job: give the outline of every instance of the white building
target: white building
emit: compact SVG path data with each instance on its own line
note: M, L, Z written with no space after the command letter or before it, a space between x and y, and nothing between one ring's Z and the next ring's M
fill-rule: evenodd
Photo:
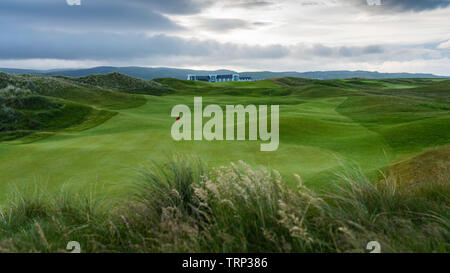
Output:
M218 74L200 75L196 75L191 74L187 75L187 80L199 81L214 82L220 82L239 81L252 81L251 77L241 77L237 74Z

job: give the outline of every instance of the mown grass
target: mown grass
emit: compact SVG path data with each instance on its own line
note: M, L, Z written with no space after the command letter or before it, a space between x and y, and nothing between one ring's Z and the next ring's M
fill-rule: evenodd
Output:
M49 131L34 131L20 130L5 132L2 140L20 139L0 143L0 203L4 203L9 189L7 184L30 184L37 180L47 181L51 190L57 190L62 183L70 184L73 189L83 188L96 183L101 183L109 190L124 189L128 187L128 168L141 164L150 158L163 161L165 152L180 152L190 154L201 154L205 161L214 166L224 165L231 161L243 160L252 166L261 165L277 169L282 173L290 187L295 187L295 181L290 174L300 171L306 185L315 188L326 187L333 182L329 179L339 166L338 161L357 162L365 173L371 177L390 161L403 159L421 152L425 149L450 142L448 111L448 81L436 81L420 79L369 81L359 79L323 81L293 78L287 78L250 82L211 83L165 79L156 80L159 84L175 92L164 96L138 95L145 103L129 100L133 95L111 90L103 93L104 88L129 88L135 90L141 88L141 81L132 78L121 81L123 75L112 75L112 81L108 82L110 76L100 77L95 76L89 77L90 84L76 82L76 80L56 77L24 76L16 78L7 75L5 82L0 79L0 84L26 86L33 90L31 95L39 95L41 91L65 101L85 105L99 111L118 112L111 118L88 114L83 123L64 129ZM203 96L203 105L218 104L224 109L226 105L248 104L261 105L280 105L280 145L277 151L270 153L260 153L260 141L174 141L170 134L174 119L170 115L172 107L178 104L193 106L194 96ZM385 89L384 82L419 86L406 89ZM120 106L118 110L111 110L110 105ZM70 92L65 92L66 85L74 89ZM423 105L438 105L443 107L427 107Z
M368 241L379 241L383 252L449 252L450 246L449 180L445 180L440 184L441 198L437 199L423 192L409 191L407 187L398 187L396 176L385 176L379 181L370 181L355 167L346 167L336 177L334 183L336 187L319 192L313 191L304 185L298 175L298 187L294 189L288 187L278 172L262 168L253 168L242 162L214 168L209 167L196 158L177 156L165 163L156 163L145 169L140 170L140 178L129 201L115 202L98 200L92 195L73 194L65 192L58 195L49 195L42 191L16 195L0 212L0 252L64 252L68 241L79 241L83 252L364 252Z

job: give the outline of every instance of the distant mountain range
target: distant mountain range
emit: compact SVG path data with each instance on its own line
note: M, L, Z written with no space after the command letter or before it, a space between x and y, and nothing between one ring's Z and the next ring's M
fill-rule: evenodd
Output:
M242 76L249 76L255 79L261 79L287 77L294 77L314 79L341 79L356 78L377 79L400 78L450 78L443 76L437 76L432 74L414 73L384 73L365 71L325 71L303 72L272 72L268 71L254 72L237 72L229 70L216 70L212 71L202 70L180 69L159 67L160 68L135 67L114 67L103 66L94 68L80 69L66 69L44 70L17 69L5 68L0 68L0 71L12 74L35 74L51 76L59 75L73 77L80 77L95 74L107 74L113 72L118 72L127 75L143 79L149 80L157 78L167 78L186 79L188 74L225 74L236 73Z

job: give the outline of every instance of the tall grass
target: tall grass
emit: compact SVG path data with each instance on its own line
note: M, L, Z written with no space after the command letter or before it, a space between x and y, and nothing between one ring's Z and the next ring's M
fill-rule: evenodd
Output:
M287 188L278 172L262 168L255 169L242 162L218 168L209 168L199 160L179 156L165 164L155 164L147 170L143 171L132 198L128 201L115 203L99 202L88 196L65 193L55 198L45 194L17 195L0 215L0 252L63 252L68 241L79 241L84 252L364 252L368 241L380 241L383 252L448 252L450 236L449 205L449 187L440 185L441 198L428 197L423 191L417 194L397 186L395 176L385 177L378 182L369 181L358 169L348 169L337 177L335 183L336 187L325 192L314 192L303 185L298 175L298 189Z

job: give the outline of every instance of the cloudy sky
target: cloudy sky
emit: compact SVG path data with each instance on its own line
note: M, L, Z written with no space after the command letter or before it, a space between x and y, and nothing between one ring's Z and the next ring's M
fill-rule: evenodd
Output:
M450 0L234 0L226 1L204 0L0 0L0 67L46 69L105 65L124 66L159 66L208 69L226 68L241 71L269 70L274 71L350 70L366 70L386 72L424 72L450 76ZM382 5L367 5L380 1Z

